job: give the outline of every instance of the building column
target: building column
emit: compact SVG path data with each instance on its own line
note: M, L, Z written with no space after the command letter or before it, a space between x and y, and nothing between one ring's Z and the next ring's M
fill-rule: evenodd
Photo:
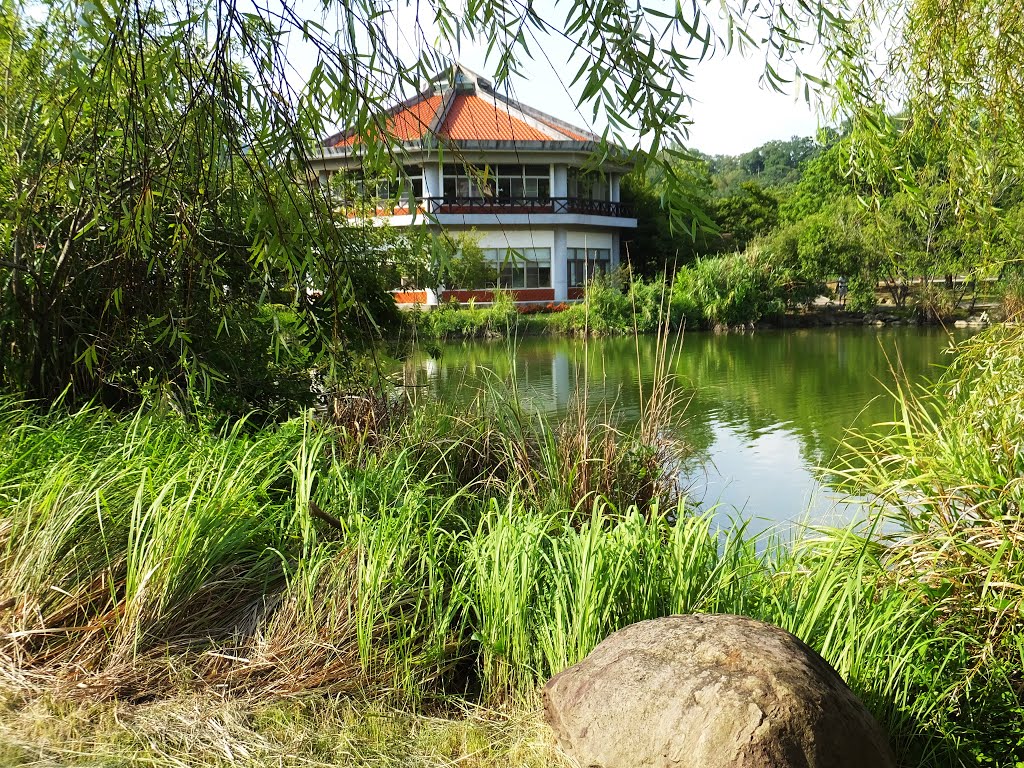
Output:
M568 194L567 177L568 179L567 166L563 164L553 164L552 169L552 177L551 194L553 198L566 198ZM555 203L554 212L564 212L567 208L564 200Z
M568 296L567 249L567 232L565 228L555 226L554 231L554 238L552 254L551 273L552 286L554 293L554 301L559 302L567 301Z
M621 241L620 233L617 229L612 235L612 246L610 256L610 269L613 271L618 268L621 262L621 253L620 255Z
M609 174L610 200L612 202L621 202L620 193L620 184L621 176L618 174Z
M435 162L425 162L423 166L423 198L434 198L443 196L443 191L441 173L439 163ZM428 213L435 211L437 206L434 202L430 207L425 207Z

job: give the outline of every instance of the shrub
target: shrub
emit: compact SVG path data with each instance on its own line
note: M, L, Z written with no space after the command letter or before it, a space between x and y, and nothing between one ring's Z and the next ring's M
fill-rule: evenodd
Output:
M876 283L872 277L856 274L850 278L848 285L847 308L855 312L868 312L874 310L877 305Z
M555 322L554 327L564 333L603 336L650 332L656 330L663 315L662 304L667 302L667 291L664 278L649 282L637 277L633 277L627 269L621 269L609 275L598 275L587 285L583 302L569 307Z
M927 280L922 286L920 292L914 297L914 309L919 318L926 322L939 321L951 315L958 309L958 297L949 289L935 285Z
M494 289L492 306L477 309L475 302L470 302L466 309L457 300L447 301L441 304L433 310L413 319L422 333L428 337L440 339L454 337L472 338L488 336L504 336L517 326L519 312L512 296L508 291Z
M672 315L674 319L701 322L714 326L753 323L767 316L778 315L784 310L788 291L791 281L789 272L776 265L761 247L755 246L742 253L698 260L693 266L684 268L677 273L672 292Z
M1024 273L1019 269L1014 269L1004 276L1000 289L1000 299L1004 315L1007 320L1020 321L1024 315Z

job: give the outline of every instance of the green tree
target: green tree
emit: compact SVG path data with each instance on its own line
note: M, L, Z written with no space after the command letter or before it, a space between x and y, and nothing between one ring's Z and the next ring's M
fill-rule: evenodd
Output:
M285 131L273 97L261 98L250 73L227 42L212 50L196 27L166 23L156 11L116 18L101 6L72 17L54 5L45 21L34 28L8 4L3 11L4 91L0 113L5 158L0 205L0 336L5 352L0 361L0 375L6 385L45 401L101 396L110 401L134 400L143 388L155 386L187 394L241 386L243 381L281 379L254 372L279 366L298 345L337 363L394 312L378 278L379 241L373 228L335 218L326 198L300 193ZM269 303L283 307L294 317L286 333L263 308Z
M637 219L637 229L628 234L624 246L633 271L639 276L653 278L660 274L669 273L680 266L692 263L700 253L705 252L712 227L710 221L695 221L689 232L681 232L672 226L671 220L665 209L668 185L661 183L661 174L655 169L641 166L622 181L622 201L632 208ZM690 192L690 204L710 212L711 188L710 169L702 157L696 155L691 158L677 158L673 166L674 172L685 179L684 185Z
M495 265L485 257L484 250L480 247L478 237L473 233L462 233L456 237L449 237L444 241L447 251L437 267L438 276L437 287L444 286L451 288L482 288L495 287L497 283L498 271ZM514 260L517 256L512 252L507 258Z
M753 239L774 229L779 222L779 199L775 193L752 181L742 183L738 193L714 200L712 216L719 233L712 245L715 252L744 250Z

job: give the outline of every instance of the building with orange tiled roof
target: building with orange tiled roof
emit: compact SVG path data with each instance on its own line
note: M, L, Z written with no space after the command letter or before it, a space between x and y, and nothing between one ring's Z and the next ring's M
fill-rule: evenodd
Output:
M594 156L600 137L496 92L489 81L458 64L432 82L427 90L389 109L375 122L397 148L391 183L379 185L364 173L368 153L357 132L347 129L325 139L310 165L322 183L331 184L336 176L353 182L361 195L391 202L374 213L394 226L424 225L457 234L471 230L495 270L492 285L448 286L439 298L430 291L396 291L396 299L432 302L449 297L489 302L494 287L511 290L520 303L561 302L581 298L584 284L596 274L617 267L622 231L636 228L636 220L620 201L620 178L632 168L624 151L595 167Z

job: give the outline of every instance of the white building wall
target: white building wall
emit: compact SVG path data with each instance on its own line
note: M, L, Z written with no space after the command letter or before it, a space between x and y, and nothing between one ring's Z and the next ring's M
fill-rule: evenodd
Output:
M569 231L567 234L567 247L572 248L604 248L613 249L614 245L614 233L610 231L606 231L602 232L598 231L585 232L577 231Z
M554 245L554 233L552 229L511 230L495 229L475 229L471 230L449 227L448 232L458 232L473 231L481 248L547 248L552 249Z

